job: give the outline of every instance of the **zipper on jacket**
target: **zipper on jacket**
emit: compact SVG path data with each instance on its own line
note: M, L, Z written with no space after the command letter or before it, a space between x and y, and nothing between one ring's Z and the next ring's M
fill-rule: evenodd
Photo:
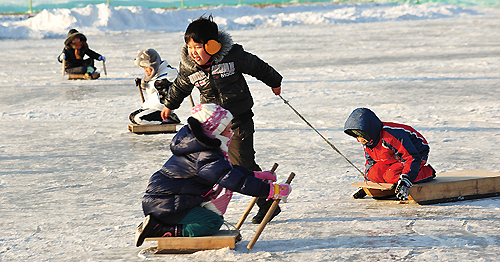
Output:
M216 82L214 80L212 72L212 67L211 65L209 69L207 72L209 80L209 84L214 92L215 97L217 102L219 103L217 104L222 106L223 103L221 95L217 88Z

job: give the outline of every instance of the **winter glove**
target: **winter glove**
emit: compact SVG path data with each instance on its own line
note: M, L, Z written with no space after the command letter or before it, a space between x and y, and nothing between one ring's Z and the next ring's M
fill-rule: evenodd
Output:
M98 61L102 61L105 62L106 60L104 56L99 56L98 59Z
M59 60L61 61L66 60L66 56L65 53L61 53L60 57L59 55Z
M281 85L280 87L274 88L272 88L273 93L276 95L280 95L281 93Z
M141 84L141 79L140 78L136 78L135 81L136 86L140 86Z
M401 200L407 200L409 196L409 188L413 186L409 178L406 174L401 174L398 181L392 186L392 189L395 189L396 197Z
M272 173L268 171L254 171L254 173L255 177L260 179L263 180L268 180L273 182L277 180L277 176Z
M275 199L286 199L286 197L290 194L291 190L291 186L290 185L285 183L281 184L274 183L270 183L270 190L269 195L267 199L268 200L272 198Z

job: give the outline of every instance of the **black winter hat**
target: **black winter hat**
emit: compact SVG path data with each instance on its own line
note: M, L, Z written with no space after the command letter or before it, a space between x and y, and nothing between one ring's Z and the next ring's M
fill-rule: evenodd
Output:
M71 29L71 31L70 29L67 35L67 37L68 37L73 34L77 33L79 32L75 29Z

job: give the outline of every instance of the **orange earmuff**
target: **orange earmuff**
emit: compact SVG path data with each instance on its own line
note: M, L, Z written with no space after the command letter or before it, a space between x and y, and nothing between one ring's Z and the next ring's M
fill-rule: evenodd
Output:
M215 54L220 50L222 46L221 43L215 40L208 40L206 44L204 46L205 52L210 55L214 55Z

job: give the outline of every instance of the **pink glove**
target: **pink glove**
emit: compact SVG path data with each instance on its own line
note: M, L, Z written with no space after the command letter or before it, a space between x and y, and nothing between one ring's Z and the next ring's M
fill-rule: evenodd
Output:
M290 194L291 190L291 186L288 184L279 184L271 183L270 186L270 190L268 198L267 197L268 200L272 198L275 199L280 199L285 198Z
M254 171L254 176L262 180L276 181L277 179L276 175L268 171Z

